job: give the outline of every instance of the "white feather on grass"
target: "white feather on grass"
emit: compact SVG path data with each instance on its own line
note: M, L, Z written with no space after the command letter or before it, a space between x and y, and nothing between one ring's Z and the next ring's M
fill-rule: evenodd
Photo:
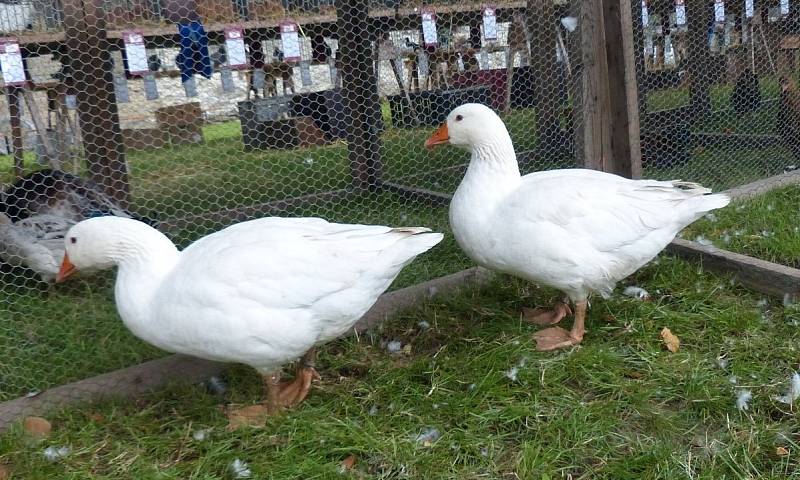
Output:
M753 397L751 390L740 390L737 394L736 402L736 406L738 410L743 411L747 411L749 408L749 403Z
M780 402L785 404L792 405L800 396L800 373L795 372L792 377L790 381L790 387L788 392L784 395L779 396L775 396L774 399Z

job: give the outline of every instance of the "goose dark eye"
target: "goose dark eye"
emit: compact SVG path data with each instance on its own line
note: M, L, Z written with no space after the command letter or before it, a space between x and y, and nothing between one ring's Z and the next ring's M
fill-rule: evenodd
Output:
M463 120L463 116L461 115L457 115L455 118L456 121L460 121Z
M77 238L75 237L70 237L70 242L71 244L75 244L77 242Z

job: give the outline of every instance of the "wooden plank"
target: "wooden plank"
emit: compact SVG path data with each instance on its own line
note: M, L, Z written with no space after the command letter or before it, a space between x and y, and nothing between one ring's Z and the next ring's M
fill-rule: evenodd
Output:
M719 249L713 246L708 246L677 238L667 246L667 252L682 258L701 262L704 268L714 272L733 275L736 279L744 285L759 292L780 297L788 295L790 299L796 299L800 293L800 270L783 265L773 263L756 258Z
M101 185L108 194L124 207L128 204L129 188L123 142L113 82L109 44L106 36L103 0L66 0L64 6L68 57L74 72L75 85L77 89L77 110L80 121L85 156L90 179Z
M710 54L708 44L708 33L709 21L714 18L714 2L703 0L686 0L688 55L688 72L690 85L691 103L691 113L695 116L704 116L711 111L710 84L708 69Z
M336 3L338 21L339 45L337 60L341 59L341 92L343 100L343 114L346 122L352 127L348 129L346 138L353 185L360 189L376 188L381 182L381 141L379 133L381 123L381 115L377 84L377 73L372 64L374 41L372 37L376 32L364 31L364 20L368 15L368 3L361 0L343 0Z
M21 122L22 114L20 95L20 87L10 87L6 89L7 100L9 107L9 111L12 139L12 146L14 166L14 172L15 180L21 179L24 175L24 161L23 138Z
M535 85L531 85L528 94L535 96L536 106L536 124L538 136L538 148L541 153L551 155L562 148L562 139L559 113L560 115L560 68L556 60L554 49L557 42L555 29L558 24L558 18L552 0L529 0L527 4L526 19L526 31L534 37L530 43L530 65L535 69L537 81ZM507 88L510 94L512 77L509 75Z
M30 398L24 397L0 403L0 433L4 432L26 416L33 415L45 416L49 412L80 404L97 401L106 398L134 398L170 384L198 383L206 380L211 376L220 374L227 366L222 364L183 355L173 355L167 357L50 389ZM475 267L381 295L373 306L345 336L349 336L370 330L402 311L413 307L429 299L451 294L461 288L485 285L494 277L492 273L479 267Z
M609 165L605 165L603 170L630 178L642 178L642 158L641 154L638 88L635 59L636 44L634 40L633 23L630 0L603 0L608 68L608 78L611 121Z
M582 4L580 17L583 73L582 103L580 107L583 113L583 147L582 158L584 167L605 171L610 163L611 148L610 127L610 102L608 80L608 69L605 48L605 27L602 0L586 0Z

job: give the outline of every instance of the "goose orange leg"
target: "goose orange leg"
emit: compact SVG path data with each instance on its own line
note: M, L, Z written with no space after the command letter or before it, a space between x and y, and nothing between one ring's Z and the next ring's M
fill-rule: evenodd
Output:
M537 351L548 351L579 344L582 340L585 333L584 323L588 302L584 300L575 304L575 317L572 329L569 331L559 327L553 327L542 330L534 334L534 338L537 342Z
M230 421L229 428L234 429L244 425L257 426L263 424L267 416L280 414L284 409L294 407L303 401L308 394L313 380L321 378L314 368L316 354L315 349L311 348L302 358L298 365L295 378L290 381L281 382L281 370L262 375L265 394L263 402L258 404L230 410L226 413Z
M310 390L311 384L314 379L319 380L321 376L315 371L316 349L312 348L306 353L298 363L294 381L281 383L279 394L279 401L282 406L288 408L296 406L306 398Z
M533 309L523 308L523 319L528 322L543 326L548 325L554 325L560 322L565 317L572 314L572 311L567 303L563 302L557 302L551 310L540 308Z

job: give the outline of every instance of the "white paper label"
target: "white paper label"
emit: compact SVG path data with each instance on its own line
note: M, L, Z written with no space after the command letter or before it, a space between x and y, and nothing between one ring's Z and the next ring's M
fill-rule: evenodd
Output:
M225 28L225 44L228 64L231 68L236 69L246 68L249 62L248 61L245 46L242 29L238 28Z
M2 63L2 71L5 84L11 86L24 85L26 82L26 76L22 59L21 51L20 47L15 38L5 38L0 40L0 63Z
M725 9L723 0L715 0L714 9L714 14L715 22L719 23L723 23L725 20Z
M141 75L150 71L147 59L147 55L145 47L143 32L139 30L123 32L123 37L128 68L128 72L133 75Z
M300 69L302 85L305 87L312 86L312 80L310 68L310 62L306 61L300 62Z
M429 75L430 71L429 63L427 54L420 52L417 59L419 71L420 76L425 76Z
M480 52L480 68L483 70L488 70L490 66L489 65L489 60L488 51L484 49L483 48Z
M284 58L285 61L297 61L301 59L301 55L300 44L298 34L298 27L296 23L290 22L284 22L280 24L281 34L281 40Z
M430 10L424 10L422 13L423 42L425 46L433 46L437 45L438 41L435 18L435 13Z
M780 14L784 16L789 14L789 0L780 0Z
M745 0L745 16L748 18L753 18L754 14L754 0Z
M648 26L649 24L649 14L646 0L642 0L641 5L641 18L643 26Z
M498 36L497 30L496 15L494 7L485 7L483 10L483 19L484 35L484 39L488 41L497 40Z
M683 0L675 0L676 26L681 26L686 25L686 8Z

